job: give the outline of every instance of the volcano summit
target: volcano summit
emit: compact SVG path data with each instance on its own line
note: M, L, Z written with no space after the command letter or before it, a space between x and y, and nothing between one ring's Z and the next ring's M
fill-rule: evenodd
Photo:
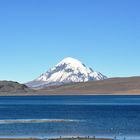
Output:
M34 80L30 82L26 83L26 84L28 87L40 89L46 87L50 86L61 85L70 83L81 82L94 81L107 79L105 78L108 78L99 72L97 72L88 67L78 60L70 57L68 57L64 59L56 65L45 73L40 76Z

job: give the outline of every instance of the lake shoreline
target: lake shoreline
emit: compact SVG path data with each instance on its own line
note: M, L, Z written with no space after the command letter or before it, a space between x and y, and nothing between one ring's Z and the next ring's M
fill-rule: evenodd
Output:
M39 138L0 138L0 140L112 140L114 139L108 138L98 138L92 137L94 138L82 137L69 137L67 138L41 138L43 139Z
M88 93L82 92L71 92L71 93L66 91L65 93L59 93L61 92L56 93L52 92L53 93L42 92L38 93L40 92L29 92L31 93L24 92L18 93L20 92L16 93L8 93L6 92L0 93L0 97L5 96L140 96L140 93L132 93L134 92L130 93L92 93L86 92Z

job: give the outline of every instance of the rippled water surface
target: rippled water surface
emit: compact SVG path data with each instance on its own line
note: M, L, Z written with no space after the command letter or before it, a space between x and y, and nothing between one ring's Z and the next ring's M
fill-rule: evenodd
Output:
M121 138L126 137L134 139L134 137L140 139L140 96L30 96L20 97L14 96L12 97L0 97L0 137L47 137L68 136L93 136L112 137L116 136Z

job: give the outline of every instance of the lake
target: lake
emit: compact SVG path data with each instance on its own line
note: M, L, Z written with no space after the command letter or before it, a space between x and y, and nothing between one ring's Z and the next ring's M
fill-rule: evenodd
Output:
M140 139L140 96L112 96L109 95L105 96L6 96L0 97L0 137L39 137L43 138L48 137L52 137L67 136L65 137L74 136L88 136L107 137L111 137L117 136L118 139L122 139L125 137L128 139Z

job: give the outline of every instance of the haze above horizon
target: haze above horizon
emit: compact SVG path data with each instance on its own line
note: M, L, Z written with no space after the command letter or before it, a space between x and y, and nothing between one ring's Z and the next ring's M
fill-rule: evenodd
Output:
M67 57L72 57L78 59L83 63L97 71L99 71L109 77L140 76L140 54L139 56L140 48L140 7L140 1L138 0L87 0L22 0L4 0L0 2L0 59L1 63L0 74L0 80L11 80L21 82L26 82L32 80L58 63L58 62Z

